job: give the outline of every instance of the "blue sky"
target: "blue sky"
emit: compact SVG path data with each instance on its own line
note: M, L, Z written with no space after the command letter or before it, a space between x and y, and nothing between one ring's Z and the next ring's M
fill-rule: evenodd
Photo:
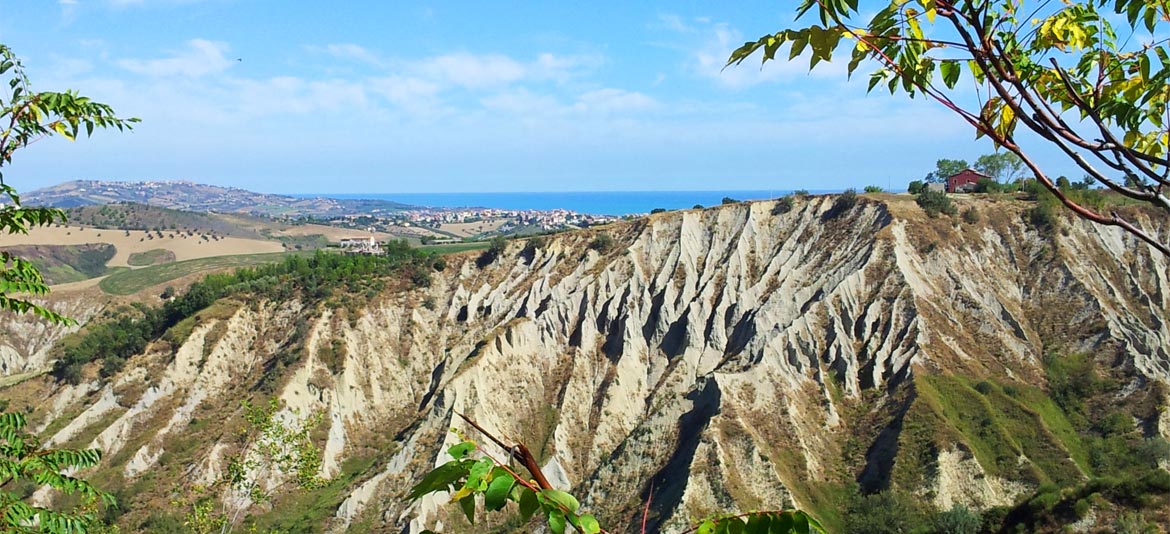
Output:
M720 72L726 56L739 45L791 22L793 11L789 2L512 2L306 2L241 0L0 0L0 40L22 57L35 90L75 89L143 121L132 133L103 132L75 143L53 138L19 152L4 176L22 191L74 179L124 180L183 179L277 193L381 193L404 192L776 189L840 189L871 184L899 188L931 171L938 157L973 159L993 148L932 102L865 90L865 75L846 82L843 61L809 74L802 63L747 64ZM1059 172L1065 162L1039 154Z

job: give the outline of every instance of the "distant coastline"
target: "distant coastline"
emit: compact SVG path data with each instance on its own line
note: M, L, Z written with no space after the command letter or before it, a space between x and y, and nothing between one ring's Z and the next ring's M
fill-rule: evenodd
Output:
M782 196L792 191L778 189L773 190L679 191L614 191L592 192L501 192L479 193L399 193L343 194L295 194L291 196L307 198L318 197L341 199L363 199L386 200L417 206L441 208L487 208L542 211L563 210L592 215L613 215L617 216L647 213L657 208L670 210L691 208L697 204L707 207L720 204L724 197L740 200L762 200ZM817 193L827 191L811 191Z

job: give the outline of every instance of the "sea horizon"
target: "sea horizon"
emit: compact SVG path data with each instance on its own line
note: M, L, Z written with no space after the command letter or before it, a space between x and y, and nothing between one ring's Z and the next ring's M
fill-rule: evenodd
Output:
M724 197L739 200L768 200L789 194L794 190L776 189L771 190L635 191L517 192L454 192L432 193L395 193L295 194L291 196L306 198L318 197L351 200L355 199L384 200L421 207L456 209L461 208L486 208L510 210L529 210L548 211L560 209L586 214L619 216L649 213L655 209L675 210L692 208L696 205L707 207L721 204ZM815 194L832 192L832 190L809 191Z

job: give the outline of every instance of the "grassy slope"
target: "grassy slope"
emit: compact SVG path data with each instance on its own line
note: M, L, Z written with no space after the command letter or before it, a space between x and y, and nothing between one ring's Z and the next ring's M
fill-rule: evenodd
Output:
M150 287L193 274L251 266L279 261L290 253L265 253L257 254L210 257L162 264L128 271L119 272L100 281L99 286L105 292L116 295L129 295Z
M132 266L138 267L171 262L176 260L174 252L167 249L152 249L143 252L130 254L127 263Z
M490 243L486 242L453 243L449 244L430 245L426 245L418 247L422 250L439 254L448 254L474 250L484 250L488 248Z
M38 268L49 285L80 281L104 275L108 272L107 263L117 252L112 245L102 243L72 245L20 245L1 248L19 257L29 260Z
M892 476L901 487L916 487L929 480L939 444L960 443L968 447L990 476L1029 480L1035 484L1055 482L1064 485L1083 480L1087 457L1083 443L1060 409L1039 388L1018 384L1005 385L990 381L975 383L965 378L951 375L915 377L916 397L905 417L899 443L898 459ZM1020 456L1026 456L1029 461L1021 463Z

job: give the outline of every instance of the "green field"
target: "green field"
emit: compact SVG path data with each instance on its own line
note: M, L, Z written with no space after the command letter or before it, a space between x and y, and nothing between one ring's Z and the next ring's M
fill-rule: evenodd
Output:
M130 254L127 260L128 264L136 267L167 263L175 261L175 254L171 250L165 249L153 249L142 252Z
M474 250L483 250L488 248L491 243L484 241L480 242L454 243L447 244L427 245L417 247L421 250L438 254L448 254Z
M244 267L280 261L291 253L266 253L246 255L218 256L162 264L116 273L99 281L99 287L107 293L118 295L130 295L146 288L180 278L192 274Z

